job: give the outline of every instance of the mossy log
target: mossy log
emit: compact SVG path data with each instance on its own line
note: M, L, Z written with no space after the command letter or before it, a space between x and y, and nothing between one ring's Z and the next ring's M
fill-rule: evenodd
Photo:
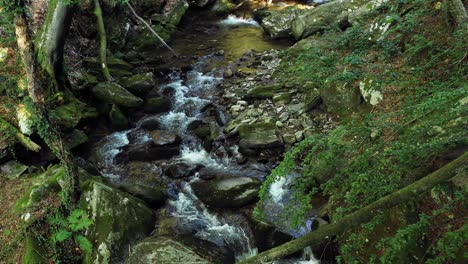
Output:
M358 226L371 220L382 211L414 199L419 195L448 180L457 175L466 175L468 167L468 151L455 160L447 164L443 167L419 180L393 193L383 197L376 201L348 215L334 223L326 225L313 232L309 233L302 237L291 241L279 246L261 253L253 257L240 262L238 264L260 263L269 262L291 254L310 246L316 245L320 243L331 239L333 236L342 234L345 231Z

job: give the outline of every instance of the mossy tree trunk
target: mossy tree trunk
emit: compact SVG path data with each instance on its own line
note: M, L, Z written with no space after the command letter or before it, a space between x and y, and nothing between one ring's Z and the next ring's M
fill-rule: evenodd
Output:
M19 0L17 10L22 10L15 13L15 30L17 41L18 49L22 59L25 72L26 72L28 93L33 103L34 113L41 124L36 124L47 131L38 131L42 138L60 160L67 170L68 180L67 193L72 202L77 202L79 193L79 179L73 156L65 144L60 134L49 119L46 102L48 92L46 88L57 83L56 79L63 78L57 74L63 75L62 69L64 39L68 30L66 23L59 24L65 21L60 13L66 10L61 4L49 5L49 8L55 8L47 13L55 14L51 19L47 19L43 28L40 39L41 44L35 49L28 26L28 22L24 10L24 0ZM43 46L50 43L55 48ZM54 71L55 67L60 67L60 71Z
M447 0L449 11L455 22L458 27L464 27L464 29L468 29L468 16L464 5L462 1L460 0Z
M103 16L102 9L100 5L99 0L94 0L94 13L97 19L98 28L100 39L100 49L99 54L100 60L100 64L104 78L108 81L112 81L112 78L109 71L107 64L107 38Z
M312 246L331 239L334 235L339 235L352 228L358 226L371 220L382 211L415 199L419 195L431 189L435 186L448 180L457 175L466 175L468 166L468 151L458 158L438 170L415 182L391 194L381 198L373 203L354 212L334 223L322 227L317 230L302 237L261 253L253 257L240 262L238 264L262 263L272 261L299 251L309 246Z

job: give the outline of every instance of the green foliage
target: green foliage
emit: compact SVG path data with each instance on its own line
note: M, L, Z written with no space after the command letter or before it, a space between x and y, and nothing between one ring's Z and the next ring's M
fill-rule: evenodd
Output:
M50 240L52 248L55 253L54 255L59 256L64 254L63 249L61 245L71 242L75 243L82 251L86 252L90 252L92 249L92 244L87 238L82 235L82 232L91 225L93 224L93 221L89 218L84 210L79 209L75 209L65 218L62 213L58 212L48 217L47 221L52 231Z

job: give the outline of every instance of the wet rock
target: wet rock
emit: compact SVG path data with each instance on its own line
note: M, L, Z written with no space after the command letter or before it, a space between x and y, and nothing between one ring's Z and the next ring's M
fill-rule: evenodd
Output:
M192 188L199 199L208 205L221 208L241 207L252 202L257 198L260 185L261 185L260 181L247 177L233 177L229 178L219 179L208 181L200 181L192 184Z
M136 183L148 186L159 186L160 181L162 177L163 172L162 172L161 168L150 162L138 161L131 161L125 165L125 173L122 174L126 177L123 180L130 183Z
M150 116L141 120L139 124L140 127L146 130L156 130L161 128L161 124L159 120L159 117L155 116Z
M67 145L69 149L73 149L87 142L88 142L89 138L88 137L83 131L75 129L73 129L73 130L65 135L64 140L65 144Z
M129 142L130 145L143 144L147 142L151 141L150 131L149 133L147 130L140 129L136 129L134 130L133 130L127 134L127 138Z
M250 225L256 241L256 245L260 253L261 252L270 249L283 244L293 239L292 236L281 231L273 225L262 220L258 219L254 217L254 218L249 219Z
M154 97L147 99L145 104L144 107L144 111L148 113L157 114L169 111L171 108L171 101L169 98L165 97Z
M156 130L151 132L151 136L153 143L157 146L176 145L180 143L181 142L181 138L173 132L161 130Z
M170 177L175 179L184 178L188 177L194 174L197 167L194 165L190 165L185 163L179 162L177 162L177 163L169 165L165 170L165 174Z
M79 206L87 211L89 217L93 220L93 224L87 228L86 232L88 240L93 244L93 251L85 254L83 262L87 264L96 263L115 263L127 250L129 244L148 235L152 231L154 223L154 215L152 210L146 206L143 201L128 194L106 185L95 181L90 181L85 184Z
M128 107L135 107L140 106L143 102L142 98L137 97L118 84L113 82L104 82L100 83L92 89L92 91L95 97L105 102L114 104L119 106Z
M109 113L109 119L113 128L116 129L124 129L128 127L129 125L128 119L126 117L117 105L112 105L112 107Z
M240 147L251 149L262 149L281 146L281 142L277 136L277 132L276 125L272 123L269 122L265 123L259 123L247 125L243 125L239 126Z
M180 154L179 146L155 146L150 142L148 142L152 144L144 143L145 144L132 145L127 148L126 152L120 153L116 159L125 159L127 156L129 161L149 161L156 160L169 159Z
M159 187L152 187L136 183L125 183L121 185L120 184L119 188L124 191L144 201L154 208L163 205L166 199L166 195L164 191Z
M131 92L138 95L143 95L149 92L155 85L155 81L154 74L151 72L147 72L149 73L144 73L122 78L117 81L120 85L124 87Z
M226 249L218 246L210 242L190 237L179 237L175 238L171 237L152 237L144 240L135 245L130 256L128 258L125 263L129 264L138 263L158 263L162 264L183 263L217 264L225 264L234 263L234 257L232 253Z
M28 167L15 160L12 160L1 165L0 168L0 175L9 179L15 179L22 175L28 168Z

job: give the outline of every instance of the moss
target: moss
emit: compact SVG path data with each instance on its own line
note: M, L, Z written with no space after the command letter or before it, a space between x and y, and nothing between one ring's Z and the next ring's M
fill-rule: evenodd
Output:
M28 235L25 241L25 251L24 255L22 259L22 264L44 264L48 263L48 260L45 249L40 245L40 243L35 236L34 238L31 234L29 235Z
M60 106L50 111L50 118L53 123L60 126L68 128L72 128L76 127L81 120L84 119L97 117L97 113L95 109L76 99L72 99L66 104Z
M287 90L280 84L277 84L273 85L267 85L256 87L249 91L247 97L261 99L266 99L271 98L276 94L285 90Z

